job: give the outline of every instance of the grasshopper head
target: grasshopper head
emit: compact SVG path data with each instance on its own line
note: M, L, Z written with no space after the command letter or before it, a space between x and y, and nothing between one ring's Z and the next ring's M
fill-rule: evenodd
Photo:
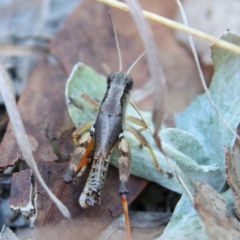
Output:
M130 75L127 74L123 72L114 72L110 74L107 79L107 83L108 89L113 88L118 89L122 89L123 92L128 94L132 88L133 86L133 81Z

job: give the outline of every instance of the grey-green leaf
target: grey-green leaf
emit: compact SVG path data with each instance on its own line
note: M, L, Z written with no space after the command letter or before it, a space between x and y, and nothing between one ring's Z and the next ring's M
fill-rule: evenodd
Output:
M176 117L177 128L185 131L194 136L195 140L192 139L192 148L200 143L195 152L202 151L202 158L197 158L201 155L196 156L188 149L182 149L182 144L176 143L173 145L177 148L174 151L180 150L193 158L196 162L204 164L215 164L220 167L218 171L219 175L215 180L214 176L215 173L209 172L206 177L206 181L216 189L221 190L226 181L225 174L225 166L224 162L225 155L224 150L224 146L232 147L235 141L235 138L226 127L218 116L207 98L206 93L195 99L185 112ZM240 86L239 82L240 76L240 56L214 46L213 47L213 58L215 69L215 73L209 91L218 109L233 129L235 130L240 120ZM208 239L204 228L195 210L193 205L187 197L183 196L177 206L171 220L165 229L163 234L159 239L163 240L168 239L182 239ZM232 33L228 32L223 35L222 39L240 45L240 37ZM223 194L228 202L229 206L233 205L231 198L231 190ZM187 139L182 142L189 141L190 134ZM187 174L188 170L182 170ZM179 158L175 160L179 163Z
M193 204L189 198L187 194L184 193L176 206L173 214L171 219L160 238L157 239L160 240L176 240L174 239L183 240L206 240L208 239L204 225L193 206Z
M220 191L225 182L225 164L224 157L225 159L224 146L232 147L234 143L235 138L227 128L217 114L211 105L205 93L197 98L187 109L184 113L176 116L176 120L177 128L187 131L195 136L203 146L204 150L208 155L211 163L219 165L221 179L219 180L218 187L214 188ZM215 71L209 90L210 94L218 109L230 126L235 130L240 120L240 86L239 82L240 76L240 56L219 48L220 47L212 46ZM227 32L222 37L222 39L231 42L240 46L240 38L235 34Z
M162 146L165 152L174 159L174 160L183 172L183 173L187 175L189 179L193 182L199 181L200 182L206 182L218 189L219 183L221 180L220 170L216 164L212 164L209 157L205 151L203 146L195 136L190 133L177 129L173 129L169 128L162 130L160 135L162 140Z
M74 67L71 74L68 79L65 91L66 99L69 113L76 127L84 123L92 121L95 119L97 112L94 108L87 103L81 96L84 93L86 93L100 103L104 95L106 88L106 78L96 72L96 71L82 63L77 63Z

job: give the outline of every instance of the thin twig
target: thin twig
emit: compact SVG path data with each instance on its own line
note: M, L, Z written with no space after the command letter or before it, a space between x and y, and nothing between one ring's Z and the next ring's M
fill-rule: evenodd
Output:
M6 45L0 44L0 55L9 56L39 56L46 55L48 52L47 48L28 46L22 46L10 45Z

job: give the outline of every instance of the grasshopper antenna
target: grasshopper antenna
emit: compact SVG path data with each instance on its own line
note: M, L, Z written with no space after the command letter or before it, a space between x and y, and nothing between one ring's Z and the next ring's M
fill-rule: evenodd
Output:
M135 65L139 62L144 55L145 55L146 51L144 51L135 61L129 68L127 71L128 76L129 75L131 70L132 70Z
M115 40L118 53L119 63L119 71L122 71L122 58L120 48L117 34L113 20L111 14L110 10L108 11L112 26L114 33Z

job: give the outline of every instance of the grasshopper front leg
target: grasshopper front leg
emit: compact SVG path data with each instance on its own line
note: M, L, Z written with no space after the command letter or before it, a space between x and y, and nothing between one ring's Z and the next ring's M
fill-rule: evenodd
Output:
M93 125L93 122L88 122L86 123L85 123L79 126L72 134L73 144L74 142L75 148L78 144L79 146L79 144L78 140L81 135L85 132L89 130L90 130Z

